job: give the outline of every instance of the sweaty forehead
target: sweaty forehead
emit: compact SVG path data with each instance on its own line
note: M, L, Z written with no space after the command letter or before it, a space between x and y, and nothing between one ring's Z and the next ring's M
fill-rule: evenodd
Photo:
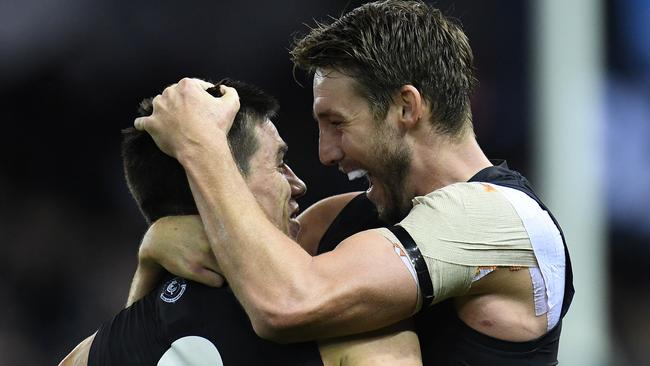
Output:
M279 155L283 155L287 149L287 145L280 136L274 124L269 120L267 120L257 127L257 131L259 142L259 149L255 155L260 161L260 163L264 163L275 164Z

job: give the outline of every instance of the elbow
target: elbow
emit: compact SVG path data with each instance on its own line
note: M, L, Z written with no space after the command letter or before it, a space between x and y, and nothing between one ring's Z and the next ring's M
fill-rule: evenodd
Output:
M279 343L289 343L310 340L310 330L317 321L315 312L311 311L312 307L300 302L292 302L291 304L281 303L274 306L270 306L251 317L251 322L254 330L257 335L264 339Z
M271 341L279 343L288 343L291 341L287 338L286 334L291 331L291 327L285 325L276 320L272 320L264 317L261 317L255 320L252 320L252 325L255 332L260 338Z

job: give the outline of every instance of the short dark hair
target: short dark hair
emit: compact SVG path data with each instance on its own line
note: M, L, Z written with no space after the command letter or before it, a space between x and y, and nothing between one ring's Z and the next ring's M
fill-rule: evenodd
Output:
M331 68L353 77L358 83L359 91L369 102L376 119L384 119L395 92L404 85L411 84L417 88L431 107L434 126L441 132L456 135L462 130L465 123L471 124L470 98L475 81L473 73L473 57L469 43L459 24L443 15L440 11L421 1L389 0L364 4L329 24L317 23L305 37L296 40L290 53L295 66L304 69L313 74L319 68Z
M129 189L149 225L164 216L197 214L198 210L192 195L184 169L178 161L162 152L157 146L149 134L132 128L123 129L122 154L125 177ZM206 91L216 97L222 96L218 85L224 84L236 88L240 99L240 107L228 135L228 140L235 162L245 177L250 173L249 160L260 146L254 128L274 116L278 109L278 103L273 97L256 87L236 80L224 79ZM152 114L152 97L142 101L138 112L139 116L147 116Z

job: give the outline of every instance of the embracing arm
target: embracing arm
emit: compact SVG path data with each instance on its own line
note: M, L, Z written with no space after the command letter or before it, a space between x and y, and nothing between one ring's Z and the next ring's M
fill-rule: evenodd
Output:
M244 182L232 158L223 134L222 140L195 154L179 157L184 166L207 233L215 253L219 253L221 268L231 287L246 310L258 334L264 337L282 341L289 341L337 336L376 329L408 317L414 312L417 301L416 284L389 241L374 231L360 233L344 241L333 252L313 257L269 222Z
M276 228L266 217L249 190L234 161L227 143L226 134L238 107L235 90L223 86L224 96L216 99L205 92L199 83L185 79L154 99L154 114L136 120L136 127L148 131L162 150L178 159L184 167L208 237L214 253L218 253L220 266L231 287L246 310L259 335L281 341L312 339L344 335L376 329L406 318L414 312L417 301L417 287L409 271L395 252L392 243L374 231L363 232L344 241L332 252L315 257L310 256L299 245Z
M201 219L197 214L188 216L172 216L164 217L156 221L148 230L142 241L138 255L138 265L132 281L126 306L129 306L143 297L153 289L162 275L163 269L178 276L198 282L213 287L220 287L223 283L218 264L204 231ZM297 218L301 225L301 229L297 241L304 250L313 255L317 252L320 240L334 219L345 206L361 192L351 192L325 198L312 205Z
M417 301L417 288L408 270L394 251L392 244L379 234L373 231L360 233L342 242L334 251L313 258L294 242L268 222L254 200L241 202L246 191L232 195L239 198L240 204L233 203L231 208L223 200L217 199L220 203L207 205L202 198L197 198L209 238L218 238L212 242L215 252L221 253L220 262L225 275L238 298L248 313L257 332L263 337L287 341L328 337L356 333L379 328L410 316L414 312Z
M198 281L210 286L219 287L223 285L224 280L220 273L219 265L210 248L200 218L196 215L188 216L174 216L160 218L149 228L142 241L138 254L138 265L132 281L126 306L129 306L146 295L156 286L162 275L164 269L170 272L191 280Z

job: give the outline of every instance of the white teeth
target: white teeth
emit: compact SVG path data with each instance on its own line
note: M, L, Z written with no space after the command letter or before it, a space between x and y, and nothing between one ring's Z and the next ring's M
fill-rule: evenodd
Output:
M349 171L351 172L347 173L349 180L352 181L356 179L361 178L367 175L367 171L366 171L362 169L356 169L358 170Z

